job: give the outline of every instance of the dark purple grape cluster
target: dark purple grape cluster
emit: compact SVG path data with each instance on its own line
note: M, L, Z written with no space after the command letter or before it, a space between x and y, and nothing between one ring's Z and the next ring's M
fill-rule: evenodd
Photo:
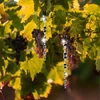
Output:
M42 58L43 57L43 53L44 51L43 46L42 39L44 35L43 31L42 31L39 29L34 29L32 33L32 37L35 38L36 46L36 52L39 56L39 58Z
M71 38L70 39L69 28L65 28L63 33L62 34L63 38L65 38L67 43L66 46L67 55L68 63L68 69L71 70L77 68L79 63L79 59L77 55L76 54L76 48L73 46L74 38L75 37Z
M15 55L16 59L16 64L19 64L20 58L20 52L27 48L27 43L28 43L26 38L22 38L24 37L20 35L17 35L15 39L12 40L12 44L14 48L14 49L16 52L16 57Z

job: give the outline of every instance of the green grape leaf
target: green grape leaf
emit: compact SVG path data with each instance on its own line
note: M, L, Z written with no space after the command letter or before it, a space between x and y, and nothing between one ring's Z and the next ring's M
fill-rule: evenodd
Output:
M54 84L64 85L63 84L63 80L64 76L63 78L64 70L63 65L63 61L59 62L56 64L57 65L53 67L48 74L47 78L50 79L52 79ZM67 75L71 75L71 72L67 69L66 72L69 74Z
M97 37L95 42L93 43L96 45L95 48L97 51L97 58L100 58L100 46L99 48L100 42L100 37Z
M53 83L61 85L63 84L62 76L63 74L63 70L59 69L58 71L57 67L53 67L55 68L52 68L48 75L48 79L52 79L53 81ZM61 75L61 73L62 73L62 74Z
M0 55L3 55L1 56L6 58L6 54L8 54L6 52L8 51L8 47L2 39L0 39Z
M2 72L2 66L5 64L3 58L2 60L2 56L0 56L0 72Z
M12 19L12 25L17 28L17 29L21 31L22 29L23 31L24 27L22 23L21 22L21 18L19 18L19 17L16 12L16 11L21 9L21 7L19 6L17 7L14 8L16 9L12 8L14 9L9 9L6 11L9 15L11 21Z
M90 44L91 42L90 38L86 38L85 40L84 38L83 45L83 52L87 52L91 46Z
M65 10L62 5L55 5L54 11L63 10Z
M100 6L100 0L92 0L92 3L96 4Z
M60 30L60 32L63 28L63 24L67 23L66 22L66 11L62 10L57 10L59 11L55 11L55 16L53 18L53 22L51 23L57 25L57 30Z
M49 93L50 93L51 87L52 87L51 84L49 84L45 82L43 85L43 88L39 91L40 93L39 92L40 96L40 97L44 97L47 98Z
M71 27L70 31L71 37L75 37L74 36L81 33L85 27L85 20L82 20L78 18L77 19L73 21Z
M53 3L57 5L58 4L58 5L62 5L65 9L68 9L68 2L71 2L72 0L64 0L62 1L62 0L57 0L57 1L56 0L53 0ZM58 3L56 4L56 3ZM56 3L55 2L56 2Z
M0 0L0 3L4 2L4 0Z
M22 71L21 74L21 91L20 89L21 96L24 96L31 92L32 86L32 80L29 73L25 74L26 73Z
M40 74L37 74L33 82L32 89L32 94L34 95L35 99L40 99L38 98L43 97L47 98L49 93L50 93L51 87L52 87L51 84L47 83L47 76L46 76L42 73L38 73ZM37 84L36 86L34 85Z
M94 43L93 46L92 44L88 51L88 56L92 59L96 59L98 55L97 54L97 49L98 45L97 47Z
M16 72L19 68L16 64L15 62L11 61L10 60L6 69L6 72L10 73L11 74L17 73Z
M7 82L11 80L12 76L10 75L7 75L0 77L0 81L5 82Z
M21 67L27 74L27 71L30 72L30 76L32 79L33 80L34 80L34 76L35 77L37 73L41 72L41 71L43 67L43 59L39 59L36 54L33 56L34 57L29 60L22 62L21 63Z
M0 26L0 37L3 36L4 36L4 27L2 26Z
M25 25L29 23L29 22L33 20L37 25L39 23L39 19L37 15L33 14L35 15L32 14L25 22Z
M76 51L80 54L84 53L83 52L83 48L81 43L77 42L76 47Z
M25 61L22 65L21 64L22 68L26 73L26 75L29 70L30 74L30 75L32 79L33 80L36 74L35 70L33 66L34 66L34 63L30 61Z
M1 70L0 71L2 71L2 66L5 66L5 61L4 61L7 57L8 46L4 44L6 43L1 39L0 40L0 68Z
M51 9L51 0L47 0L46 7L47 12L49 12Z
M98 46L97 51L97 58L100 58L100 48Z
M34 10L36 11L38 8L39 4L39 0L34 0Z
M100 58L97 58L95 63L96 65L96 70L99 71L100 71Z
M47 56L46 63L48 69L48 65L51 66L53 65L54 55L54 47L52 43L52 39L50 38L48 41L48 50L49 50L47 54Z

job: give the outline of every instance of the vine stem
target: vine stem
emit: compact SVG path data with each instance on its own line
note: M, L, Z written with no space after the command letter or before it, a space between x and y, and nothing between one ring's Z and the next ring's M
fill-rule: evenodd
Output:
M0 88L0 92L2 99L3 100L5 100L4 94L3 94L1 89Z

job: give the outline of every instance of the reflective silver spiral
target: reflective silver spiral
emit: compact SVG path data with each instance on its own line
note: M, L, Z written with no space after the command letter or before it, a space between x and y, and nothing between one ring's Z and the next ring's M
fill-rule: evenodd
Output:
M43 46L44 50L44 60L46 60L46 11L43 13L42 20L44 23L43 29L44 35L42 39Z
M66 90L67 84L67 77L68 75L66 71L67 67L67 63L66 62L67 58L67 54L66 50L67 46L67 42L65 38L63 38L61 42L62 42L64 52L63 53L64 65L63 64L64 70L64 87Z

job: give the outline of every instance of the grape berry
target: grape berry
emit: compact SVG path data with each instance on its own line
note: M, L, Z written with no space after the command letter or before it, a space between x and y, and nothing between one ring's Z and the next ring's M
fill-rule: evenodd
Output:
M17 35L15 39L12 40L12 44L14 48L14 49L16 52L16 57L15 55L16 59L16 64L19 64L20 58L20 52L27 48L27 39L26 38L22 38L24 37L20 35Z
M42 39L44 35L43 31L42 31L39 29L34 29L32 33L32 37L35 38L36 46L36 52L39 56L39 58L42 58L43 56L43 50L44 52L43 47Z
M75 37L71 38L70 39L69 28L65 28L63 34L62 32L62 37L66 39L67 44L66 45L67 56L68 62L68 69L71 70L77 68L79 63L79 60L78 55L77 57L75 50L76 52L76 48L73 46L74 38Z

